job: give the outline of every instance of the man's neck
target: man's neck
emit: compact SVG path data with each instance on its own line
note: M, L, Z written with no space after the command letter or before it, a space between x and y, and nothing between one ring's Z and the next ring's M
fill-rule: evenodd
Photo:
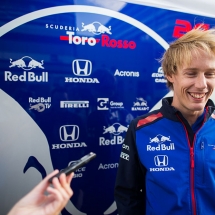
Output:
M199 116L201 116L201 114L202 114L204 110L202 111L200 113L200 111L190 114L185 113L187 114L182 113L182 114L189 124L191 126L195 123Z
M176 108L176 109L180 111L184 118L186 119L190 126L191 126L195 123L199 116L201 116L204 111L204 109L199 111L195 111L187 110L187 109L185 110L178 108L172 104L172 106Z

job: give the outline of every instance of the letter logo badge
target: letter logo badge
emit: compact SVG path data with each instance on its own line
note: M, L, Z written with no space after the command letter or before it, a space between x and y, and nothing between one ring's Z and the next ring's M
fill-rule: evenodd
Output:
M97 108L99 110L108 110L109 108L108 109L107 105L109 101L109 98L97 98L98 105Z
M154 159L155 165L160 167L161 166L167 166L168 164L168 156L164 155L158 155L154 157Z
M59 130L60 137L61 141L76 141L79 137L79 127L76 125L63 125L65 126L61 126Z
M91 74L92 70L92 65L91 61L82 59L77 59L73 61L72 64L72 69L74 74L78 76L89 76Z

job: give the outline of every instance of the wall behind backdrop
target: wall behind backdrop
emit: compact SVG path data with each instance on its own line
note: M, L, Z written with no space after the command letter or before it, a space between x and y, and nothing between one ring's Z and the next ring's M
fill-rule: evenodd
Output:
M107 0L103 3L98 4L93 1L55 1L55 2L35 0L27 1L4 0L0 6L0 164L0 194L0 214L6 214L15 202L24 195L43 178L54 169L62 169L86 154L93 151L98 155L93 161L76 171L72 186L75 193L61 215L101 215L105 214L116 215L117 211L113 196L115 179L119 160L121 150L127 129L132 119L138 116L149 112L168 92L162 69L159 60L164 52L168 47L168 43L178 38L198 24L204 22L204 28L212 28L215 22L213 18L128 3Z

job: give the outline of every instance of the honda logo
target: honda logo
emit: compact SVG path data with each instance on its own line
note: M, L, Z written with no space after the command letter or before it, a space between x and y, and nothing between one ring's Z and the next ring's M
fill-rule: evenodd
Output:
M165 155L158 155L154 157L154 161L156 166L167 166L168 164L168 157Z
M78 76L89 76L91 74L92 70L92 65L91 61L82 59L76 59L78 60L74 60L72 63L72 69L74 74Z
M79 137L79 127L76 125L63 125L65 126L61 126L59 130L60 137L61 141L76 141Z

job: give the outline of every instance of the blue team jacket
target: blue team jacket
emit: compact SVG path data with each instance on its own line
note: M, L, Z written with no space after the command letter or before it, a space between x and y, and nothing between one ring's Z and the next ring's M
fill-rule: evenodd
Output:
M130 124L122 149L116 181L115 190L115 198L119 215L215 215L215 120L212 113L213 108L208 105L214 105L210 99L207 105L204 120L195 134L180 112L170 105L172 98L164 98L162 107L158 110L137 118Z

